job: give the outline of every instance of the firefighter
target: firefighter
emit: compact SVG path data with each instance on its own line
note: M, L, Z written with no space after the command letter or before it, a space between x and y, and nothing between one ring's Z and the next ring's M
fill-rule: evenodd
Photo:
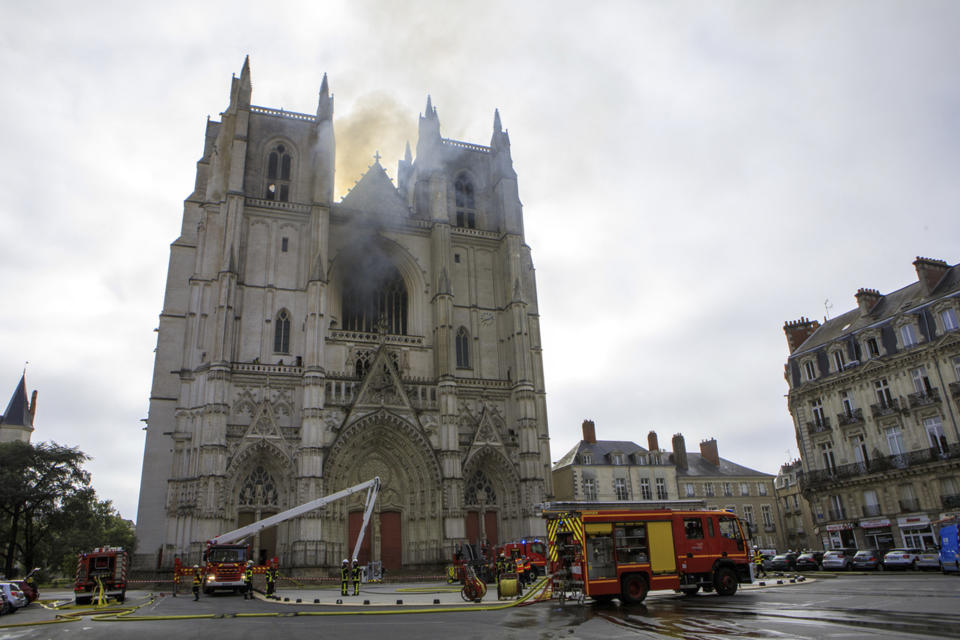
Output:
M523 560L519 556L514 560L515 564L515 568L517 575L517 597L522 596L523 574Z
M277 579L277 571L276 567L272 566L267 569L266 574L266 595L269 597L273 595L275 590L275 583Z
M194 596L194 600L197 601L199 600L200 587L202 582L201 572L199 566L195 564L193 568L192 589Z
M348 596L348 588L351 572L349 562L347 559L343 559L340 571L341 583L341 596Z
M501 574L507 571L507 565L505 557L502 552L497 558L495 567L496 569L496 576L499 580Z
M360 585L361 581L362 574L362 570L356 557L353 560L352 572L353 590L353 596L359 596Z
M244 592L244 599L253 599L253 588L252 584L253 574L253 560L248 560L243 574Z
M756 573L757 577L766 577L766 572L763 566L763 555L760 549L755 549L753 559L755 566Z
M532 564L530 558L527 556L523 556L524 579L527 584L531 583L533 580Z

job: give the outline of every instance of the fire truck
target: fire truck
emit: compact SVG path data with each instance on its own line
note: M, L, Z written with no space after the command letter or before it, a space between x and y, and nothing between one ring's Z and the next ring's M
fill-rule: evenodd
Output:
M209 594L219 590L227 590L240 593L244 585L243 578L247 561L252 559L250 546L243 541L263 529L300 516L337 500L365 490L367 491L362 525L351 557L356 558L363 540L380 486L379 476L372 479L335 493L319 498L237 529L220 535L208 541L204 556L202 587L204 593ZM253 565L253 573L261 574L278 565L277 558L273 558L268 565ZM187 575L193 571L186 567L176 569L182 575Z
M121 547L99 547L88 553L78 554L78 562L74 588L76 605L90 604L94 599L102 600L111 597L120 602L124 602L127 583L126 574L128 563L127 553Z
M526 556L530 560L534 576L544 575L547 571L547 545L538 538L534 538L528 539L524 538L519 541L506 543L498 550L498 554L502 553L508 558L515 558Z
M701 509L703 502L682 500L665 502L557 502L541 504L541 510L547 521L549 557L556 589L604 601L616 598L628 603L641 603L651 590L671 589L689 595L714 591L719 595L734 595L739 584L752 582L752 565L747 541L739 519L731 512Z

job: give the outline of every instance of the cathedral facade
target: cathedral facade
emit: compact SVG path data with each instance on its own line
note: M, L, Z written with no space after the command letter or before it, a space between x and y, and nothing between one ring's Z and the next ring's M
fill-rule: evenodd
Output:
M377 159L344 198L334 203L333 99L324 76L315 116L252 105L250 70L246 60L219 121L209 121L194 190L185 202L181 234L172 244L153 376L137 523L136 567L171 567L175 556L194 563L211 537L379 475L383 485L359 561L378 560L388 569L428 567L448 562L457 543L487 540L492 543L545 532L534 506L553 495L535 277L529 246L525 245L521 207L508 136L495 112L490 146L441 138L438 113L429 100L420 120L415 159L408 146L395 185ZM362 493L263 531L250 541L259 559L278 556L283 567L334 567L350 554L362 519Z

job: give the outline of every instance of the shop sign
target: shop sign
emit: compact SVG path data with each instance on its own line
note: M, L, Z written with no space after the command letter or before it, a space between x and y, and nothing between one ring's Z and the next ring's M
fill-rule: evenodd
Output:
M853 523L840 523L836 524L830 524L826 525L826 530L830 532L840 531L847 530L852 530L854 527Z
M890 527L890 519L872 519L870 520L863 520L859 522L860 527L865 529L870 528Z
M897 519L898 526L902 528L920 528L929 526L930 522L929 517L924 514L902 517Z

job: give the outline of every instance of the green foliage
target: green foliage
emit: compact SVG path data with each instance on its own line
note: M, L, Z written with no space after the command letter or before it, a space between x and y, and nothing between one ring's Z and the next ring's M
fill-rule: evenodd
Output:
M37 565L47 571L72 575L75 569L77 553L99 546L114 545L133 551L134 535L132 526L121 518L109 501L100 501L90 486L90 474L81 467L89 457L77 449L51 443L29 444L21 442L0 443L0 550L4 575L12 576L17 566L25 571Z

